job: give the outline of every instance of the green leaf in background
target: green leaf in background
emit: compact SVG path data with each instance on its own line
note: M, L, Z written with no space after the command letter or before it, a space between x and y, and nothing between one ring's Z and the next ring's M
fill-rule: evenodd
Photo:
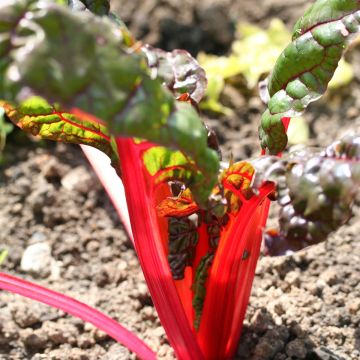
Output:
M280 19L273 19L270 24L268 29L264 30L257 26L249 24L238 24L237 29L237 40L233 43L231 53L227 56L218 56L199 53L198 60L201 66L205 69L208 79L208 89L206 93L206 99L201 105L202 108L231 115L231 109L225 107L219 102L219 98L224 86L226 80L239 74L243 75L247 81L248 88L252 89L256 87L261 75L268 73L272 68L281 52L291 38L291 34Z
M8 255L8 250L0 250L0 265L2 265L2 264L5 260Z
M352 65L347 62L343 59L342 58L339 62L337 69L336 69L334 74L328 85L329 90L330 89L336 89L347 85L353 80L354 76L354 71Z
M201 66L205 69L208 80L208 87L206 93L206 99L200 104L201 108L228 115L232 115L232 109L225 106L220 103L219 99L225 85L226 80L237 75L242 74L246 80L249 89L254 89L263 75L269 73L273 68L277 59L285 47L291 40L291 34L283 22L279 19L274 18L265 30L255 25L243 23L238 23L237 28L236 39L233 43L231 53L227 56L216 56L203 53L199 53L198 60ZM341 60L332 80L329 82L329 87L334 89L346 85L352 80L354 75L352 67L345 60Z
M303 144L307 142L309 139L309 132L310 134L309 126L304 117L295 117L297 118L293 118L289 125L287 133L288 137L288 141L289 145Z
M278 19L273 19L270 23L268 29L264 30L256 26L249 24L238 24L238 33L241 39L233 43L233 54L239 58L241 72L245 77L248 83L249 88L253 88L257 86L260 76L271 71L277 59L281 52L291 39L291 34L282 21Z

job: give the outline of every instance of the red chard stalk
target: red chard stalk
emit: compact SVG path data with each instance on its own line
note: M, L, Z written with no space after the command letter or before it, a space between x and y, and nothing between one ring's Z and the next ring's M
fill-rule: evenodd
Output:
M349 38L359 30L360 16L360 2L352 0L317 0L295 26L292 41L279 58L267 82L268 108L262 117L259 132L263 154L256 158L220 166L221 154L215 134L203 124L199 116L198 104L204 94L207 82L205 72L185 50L168 52L135 42L121 20L111 13L108 1L13 0L0 3L0 77L5 80L0 84L0 104L9 119L25 131L41 138L91 146L105 153L110 159L107 163L95 152L84 149L114 203L134 244L153 302L178 359L228 359L234 356L240 336L263 238L265 251L269 255L287 254L324 240L328 234L346 222L351 215L351 205L360 185L360 136L348 136L321 150L302 149L283 153L287 143L286 131L291 117L300 114L308 105L323 94L336 68ZM77 312L71 311L70 299L32 284L24 283L5 274L0 274L0 288L22 294L69 312L87 321L91 312L84 304L77 304ZM154 356L142 343L129 336L118 337L112 320L99 315L101 320L96 324L144 358L150 359ZM279 229L264 231L271 199L280 203ZM117 176L110 168L111 164L116 170Z

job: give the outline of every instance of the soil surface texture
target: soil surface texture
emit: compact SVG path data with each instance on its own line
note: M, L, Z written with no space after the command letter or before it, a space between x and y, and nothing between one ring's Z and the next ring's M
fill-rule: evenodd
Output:
M108 198L77 146L47 143L41 146L28 139L17 145L18 134L14 133L9 139L5 152L5 160L0 169L0 249L6 248L9 252L1 270L65 293L105 312L139 335L162 359L175 359L150 297L136 255ZM260 259L242 335L236 356L237 360L360 360L360 202L355 200L354 215L346 225L330 236L327 242L302 251L292 256ZM114 0L113 5L137 37L168 50L177 47L186 48L194 54L201 50L220 54L226 53L233 39L234 23L239 20L257 23L265 27L272 17L280 17L291 27L309 2L304 0L237 0L176 1L172 0ZM6 292L0 292L0 360L16 359L89 360L123 360L137 358L99 330L59 311ZM264 108L257 93L228 84L222 96L223 103L235 110L232 118L204 113L205 122L217 131L225 160L232 153L236 161L260 153L257 129ZM355 70L355 78L348 87L329 93L318 102L311 105L305 115L310 127L309 144L326 146L351 129L360 133L360 50L356 48L346 55ZM269 222L274 222L276 208Z

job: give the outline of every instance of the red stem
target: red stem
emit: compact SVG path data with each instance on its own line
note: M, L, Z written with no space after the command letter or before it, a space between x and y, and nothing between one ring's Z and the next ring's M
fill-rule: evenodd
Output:
M0 289L8 291L33 299L61 310L92 324L105 332L114 339L125 346L138 355L141 359L148 360L156 359L155 355L149 347L141 340L114 320L95 309L87 305L67 296L24 280L0 272Z
M156 210L152 195L147 184L151 183L151 179L146 177L140 153L132 139L118 138L116 140L121 162L125 191L135 242L135 246L143 272L159 317L178 358L184 360L200 360L204 358L191 329L171 275L158 227Z
M243 204L239 214L232 220L234 222L228 232L222 235L210 274L198 338L198 340L206 358L213 359L225 359L231 357L238 342L255 272L256 263L258 259L261 242L261 232L267 217L269 199L265 197L274 189L271 183L260 190L260 194ZM249 253L249 258L245 260L242 258L245 250Z

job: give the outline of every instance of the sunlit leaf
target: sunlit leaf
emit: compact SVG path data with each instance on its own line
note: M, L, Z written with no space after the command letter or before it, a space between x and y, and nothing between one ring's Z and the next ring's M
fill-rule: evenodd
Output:
M51 106L47 101L40 97L34 96L24 101L17 107L11 104L0 101L0 105L5 109L7 115L12 121L16 125L25 131L35 136L40 136L40 138L78 144L83 144L92 146L102 151L110 157L115 168L118 168L119 163L117 154L113 150L111 137L107 128L104 124L88 119L82 119L70 113L61 111L57 106Z
M198 206L194 201L191 193L189 189L184 189L186 190L180 192L180 194L176 197L169 197L164 199L157 207L157 215L164 217L182 217L190 215L194 213L199 210Z
M0 250L0 265L5 261L7 256L8 256L8 250Z
M269 79L268 87L270 98L267 111L263 114L259 131L262 148L268 150L270 154L277 154L283 151L287 143L286 129L281 118L299 116L305 110L309 103L318 99L323 95L337 67L346 46L351 38L359 31L360 17L360 2L353 0L339 2L332 0L330 1L317 1L305 14L295 26L293 34L293 41L287 46L278 59Z

